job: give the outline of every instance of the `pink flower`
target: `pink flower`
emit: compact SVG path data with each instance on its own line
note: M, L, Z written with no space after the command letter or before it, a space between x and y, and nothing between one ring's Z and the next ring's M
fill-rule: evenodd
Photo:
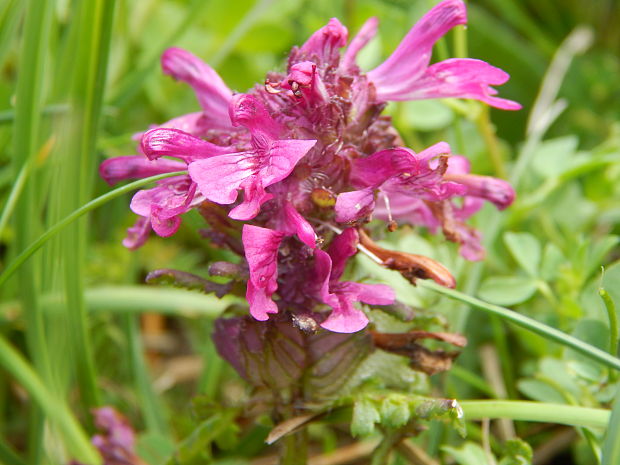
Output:
M304 44L291 50L285 72L269 72L264 82L243 93L234 94L212 68L187 51L171 48L162 57L163 72L192 86L202 110L179 116L142 134L138 156L114 158L101 164L101 175L110 182L188 169L188 173L160 181L154 188L136 192L130 207L139 217L124 243L133 249L144 243L151 228L164 237L177 231L183 214L198 207L211 228L206 234L218 244L242 256L238 280L247 280L246 295L250 313L256 320L285 319L288 312L335 332L356 332L365 327L369 320L357 304L386 305L394 302L394 293L388 286L343 280L349 259L357 252L359 237L362 225L374 217L389 221L389 230L397 227L396 221L424 226L433 233L441 229L448 240L459 243L462 255L469 259L481 259L480 234L464 222L488 200L502 210L514 200L514 191L505 181L472 174L466 158L451 155L449 145L442 141L417 154L404 146L389 118L381 115L387 101L445 97L473 98L503 109L517 109L519 104L496 97L492 86L504 83L509 75L483 61L468 59L452 59L430 65L433 44L452 27L466 23L465 5L459 0L444 0L422 18L385 62L366 74L356 64L357 53L376 35L378 20L370 18L346 48L349 32L336 18L314 33ZM399 270L408 279L433 279L452 288L456 282L446 268L422 256L387 251L381 265ZM334 235L345 224L345 232Z
M457 25L465 24L467 20L465 4L460 0L444 0L433 8L412 28L389 58L376 68L367 73L376 90L376 96L379 101L394 100L411 100L452 97L476 99L495 107L507 110L517 110L522 107L516 102L495 97L496 92L491 86L504 84L510 77L507 73L480 60L470 59L449 59L429 66L433 45L448 31Z

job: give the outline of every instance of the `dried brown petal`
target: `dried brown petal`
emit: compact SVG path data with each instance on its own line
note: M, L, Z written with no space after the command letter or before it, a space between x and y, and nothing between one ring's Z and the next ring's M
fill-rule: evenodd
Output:
M450 288L456 287L456 281L450 272L440 263L428 257L420 255L385 249L379 246L371 240L367 234L360 227L359 231L360 243L367 249L380 259L385 267L398 271L414 285L416 279L431 279L443 286Z

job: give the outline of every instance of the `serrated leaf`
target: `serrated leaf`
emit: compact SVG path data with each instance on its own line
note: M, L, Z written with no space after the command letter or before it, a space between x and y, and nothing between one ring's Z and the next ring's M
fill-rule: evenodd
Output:
M527 233L522 233L506 232L503 237L505 243L513 257L526 272L532 277L538 276L538 270L540 265L541 253L541 245L537 238L531 234Z
M498 305L514 305L526 301L537 291L536 282L528 277L512 276L510 277L491 277L486 279L479 288L478 296L482 299Z
M393 428L397 428L403 426L409 421L411 412L410 413L409 403L403 396L397 395L388 395L381 404L380 412L381 416L381 424Z
M355 402L353 409L353 413L351 425L351 433L353 437L370 435L374 430L375 424L381 422L381 417L376 405L371 399L360 399Z

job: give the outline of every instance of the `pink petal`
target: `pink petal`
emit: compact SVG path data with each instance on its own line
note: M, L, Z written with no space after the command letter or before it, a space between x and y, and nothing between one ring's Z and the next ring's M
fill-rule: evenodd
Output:
M141 139L141 150L150 160L154 160L164 156L176 157L188 162L198 159L203 158L230 153L230 149L210 143L178 129L166 128L158 128L147 131Z
M498 209L502 210L511 205L515 197L515 192L511 185L506 181L488 176L473 175L467 174L456 174L452 175L446 175L445 178L465 186L467 189L466 195L481 198L492 202Z
M246 94L235 94L232 98L229 107L229 116L231 121L234 126L243 126L249 129L253 135L257 134L266 139L278 139L283 129L270 115L265 107L257 98L252 95Z
M377 89L377 99L382 100L392 100L391 95L411 85L421 76L430 62L433 44L452 28L457 25L466 23L467 19L465 4L460 0L445 0L434 7L419 21L412 28L389 58L383 63L367 74Z
M228 116L228 105L233 94L217 73L209 66L197 57L189 52L178 48L170 48L163 53L161 60L163 72L190 85L194 90L200 104L212 124L219 128L231 128Z
M335 207L335 221L342 223L348 223L353 222L365 217L369 216L372 212L375 206L374 194L372 189L368 188L366 189L342 193L337 196Z
M161 128L169 128L178 129L197 137L204 135L208 130L215 126L209 121L209 117L202 112L196 112L180 116L166 122L158 126Z
M257 288L251 281L247 281L247 285L246 298L249 304L251 314L256 320L263 321L268 320L270 314L278 312L277 304L270 298L272 294L268 294L265 288Z
M300 47L299 51L300 55L308 59L317 58L313 61L320 63L334 63L338 60L340 52L339 49L345 46L348 38L348 30L335 18L331 18L327 25L318 30Z
M127 234L126 238L122 242L123 246L131 250L134 250L140 247L145 243L148 238L151 229L150 224L150 219L147 217L139 216L135 224L131 227L127 229Z
M259 173L263 186L266 187L282 180L290 174L297 164L316 144L317 140L276 140L271 142L267 149L261 164Z
M414 152L409 149L401 148L395 148L378 151L368 157L355 159L352 163L351 170L351 181L354 186L359 187L378 187L390 178L406 172L415 173L419 170L418 161Z
M187 168L186 164L176 161L163 159L161 160L151 161L142 156L123 156L108 159L102 162L99 168L99 174L108 184L112 185L120 181L127 179L138 179L166 173L185 170Z
M143 216L149 216L153 206L157 206L161 211L172 210L168 216L162 213L163 217L169 218L176 215L180 212L179 208L183 209L186 204L189 194L193 199L193 191L189 177L185 176L180 176L167 179L162 182L157 186L151 189L138 191L132 199L130 206L131 210L138 215Z
M282 232L245 224L242 231L242 240L250 272L246 297L247 297L252 315L257 319L262 321L268 319L268 313L277 313L277 306L270 298L277 289L277 268L278 248L284 236Z
M394 290L389 286L381 284L366 284L354 282L347 282L342 283L346 292L354 295L356 300L365 303L373 305L388 305L393 304L396 298Z
M423 74L413 81L398 87L394 87L390 90L378 89L376 97L380 100L411 100L452 97L476 99L498 108L506 110L517 110L521 108L520 104L510 100L494 97L497 92L490 86L503 84L509 79L509 75L498 68L494 67L483 61L472 59L448 59L428 67Z
M231 210L229 214L230 217L237 220L246 221L255 217L259 212L262 204L273 198L272 194L266 193L264 188L259 179L255 176L251 176L242 183L242 185L244 192L244 198L242 203Z
M329 247L328 252L332 262L331 275L330 279L333 281L337 281L342 275L346 266L348 259L357 253L357 247L359 240L359 236L355 228L347 228L340 234L333 239Z
M284 208L284 215L285 219L283 227L283 231L288 235L296 234L301 241L312 248L316 248L316 241L317 237L315 232L311 225L305 219L289 202L286 202Z
M340 302L337 296L332 303L333 303L332 307L333 309L328 318L321 323L320 326L330 331L341 333L353 333L362 330L367 326L369 321L364 312L355 308L348 299L344 299Z
M197 183L198 189L207 199L220 204L230 204L235 202L238 196L237 188L238 190L244 181L254 173L254 163L252 159L253 153L243 152L241 153L223 155L195 161L189 164L188 168L189 174L193 181Z
M346 71L348 71L356 67L355 61L358 53L376 35L379 21L376 17L370 17L365 23L350 43L345 52L341 62L341 68Z

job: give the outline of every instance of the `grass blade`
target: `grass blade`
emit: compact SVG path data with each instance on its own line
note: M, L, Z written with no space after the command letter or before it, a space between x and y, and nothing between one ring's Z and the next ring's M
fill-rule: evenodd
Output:
M467 304L473 307L491 314L522 327L547 339L556 342L572 349L600 363L616 370L620 370L620 360L606 352L565 333L552 327L546 325L528 317L503 307L488 303L457 291L443 287L433 282L425 281L420 280L418 284L422 287L429 289L453 299Z
M166 173L139 180L115 189L92 200L76 210L54 225L46 230L41 236L32 243L17 257L7 267L0 276L0 286L4 284L26 261L50 239L76 220L93 210L113 199L140 188L152 182L169 177L186 174L185 170L180 172Z
M22 386L45 413L58 427L65 437L65 444L78 460L90 464L101 464L101 459L98 453L91 444L88 438L64 403L51 393L43 382L23 358L4 338L0 336L0 363Z

